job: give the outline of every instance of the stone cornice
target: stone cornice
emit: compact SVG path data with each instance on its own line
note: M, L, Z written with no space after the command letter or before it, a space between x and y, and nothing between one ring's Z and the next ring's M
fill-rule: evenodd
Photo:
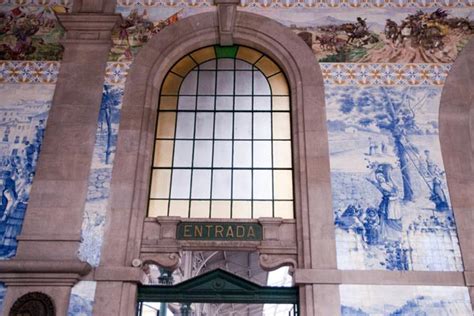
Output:
M73 43L90 44L98 44L102 43L107 44L111 44L111 33L116 24L120 22L122 18L120 14L100 14L79 13L75 14L58 14L58 19L67 32L66 34L66 38L62 40L63 44Z

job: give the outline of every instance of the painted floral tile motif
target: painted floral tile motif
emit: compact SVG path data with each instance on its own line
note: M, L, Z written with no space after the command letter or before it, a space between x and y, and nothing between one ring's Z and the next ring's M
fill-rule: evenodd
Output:
M0 96L2 101L0 105L0 187L1 191L0 208L0 260L11 258L16 254L17 242L16 237L20 232L28 203L29 195L42 142L49 110L54 92L54 85L32 84L0 84Z
M50 61L61 60L63 52L63 48L59 41L65 33L57 20L56 13L64 13L70 11L66 5L54 2L47 5L25 4L21 3L15 4L9 4L0 6L0 60L46 60Z
M6 288L4 284L2 283L0 283L0 313L2 313L3 307L3 303L6 292Z
M414 315L445 316L463 316L472 315L472 311L469 296L468 289L464 287L419 286L394 286L372 285L340 285L341 307L341 316L391 316Z
M338 269L362 269L444 271L463 271L456 229L449 197L439 142L438 119L439 101L441 89L434 87L392 87L378 86L368 87L348 86L344 89L326 85L326 105L327 109L333 201L336 231Z
M423 9L417 8L345 9L331 9L309 10L305 8L292 8L287 10L271 9L261 9L249 6L246 10L270 17L289 27L303 39L314 52L320 62L351 63L452 63L474 32L474 11L467 9L453 9L439 8Z
M81 281L72 288L68 310L67 316L93 316L93 311L94 299L96 287L96 282L92 281Z

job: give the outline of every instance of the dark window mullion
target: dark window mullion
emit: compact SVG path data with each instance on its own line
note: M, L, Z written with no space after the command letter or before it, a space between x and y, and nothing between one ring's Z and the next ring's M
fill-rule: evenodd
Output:
M231 145L232 143L231 158L231 182L230 203L230 218L233 218L233 187L234 167L234 146L235 140L234 142L235 134L234 136L235 124L235 105L236 77L236 59L234 59L233 83L232 108L232 140Z
M168 206L167 215L170 216L171 196L173 181L172 182L173 177L174 163L174 159L176 144L176 140L174 137L173 144L173 151L171 159L170 179L169 195ZM176 136L178 121L178 113L180 112L176 112L175 119L174 132L174 136ZM179 90L178 92L176 104L176 108L178 108L179 102ZM162 111L158 112L161 113L161 112Z
M254 106L254 75L254 71L255 67L252 67L251 78L251 89L252 93L251 102L251 111L252 109L251 118L251 218L254 218L254 200L253 202L254 196L254 152L253 148L254 144L254 112L253 114Z
M219 68L218 65L218 59L216 59L215 83L214 98L213 124L212 144L211 151L211 164L210 185L210 189L209 210L209 218L213 217L212 216L212 210L213 190L213 184L214 162L214 148L215 144L216 122L216 114L217 92L217 80Z

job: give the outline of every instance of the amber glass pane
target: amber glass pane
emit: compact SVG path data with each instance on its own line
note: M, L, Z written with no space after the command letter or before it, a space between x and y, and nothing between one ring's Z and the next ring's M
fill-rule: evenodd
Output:
M155 169L152 173L152 180L150 198L168 198L169 196L170 181L171 169Z
M196 66L196 63L188 56L187 56L183 58L172 68L172 71L184 77Z
M278 110L289 111L289 103L290 105L289 97L287 96L275 96L273 97L272 98L272 110Z
M154 164L155 167L171 167L172 158L173 154L173 147L174 141L170 140L158 140L155 145L155 149Z
M191 201L191 216L189 217L196 218L209 218L210 206L210 201Z
M277 73L281 71L280 70L278 66L271 60L267 57L262 57L255 65L259 70L263 72L266 77L268 77Z
M231 205L230 201L212 201L211 217L214 218L230 218L230 205Z
M175 110L177 106L177 101L178 97L176 96L161 96L160 101L160 107L159 105L160 110Z
M275 211L274 214L275 217L290 218L294 218L293 202L291 201L275 201L274 204Z
M254 201L253 204L253 218L268 217L272 217L273 215L272 206L272 202L270 201Z
M189 216L189 201L187 200L170 200L169 215L170 216L190 217Z
M269 78L268 78L270 85L272 89L272 94L275 95L288 95L289 93L288 86L285 78L283 74L279 72L279 74L273 76Z
M244 47L239 47L236 58L244 60L252 64L254 64L262 55L261 53L257 51L250 48Z
M179 90L180 85L183 79L183 78L179 76L172 73L168 73L168 74L164 81L162 88L162 94L165 95L177 95Z
M274 141L273 144L273 167L276 168L291 168L292 166L292 158L291 141Z
M273 139L290 139L291 136L290 131L291 133L290 124L290 117L289 113L275 113L275 112L271 115L273 115Z
M168 200L150 200L149 202L148 217L167 216L168 214Z
M158 117L158 121L156 137L159 138L174 138L176 114L173 112L160 112Z
M232 210L232 218L251 218L251 202L249 201L233 201Z
M191 53L192 58L199 64L203 63L204 62L215 58L215 52L214 47L207 47Z
M292 170L274 170L274 199L293 199L292 174Z

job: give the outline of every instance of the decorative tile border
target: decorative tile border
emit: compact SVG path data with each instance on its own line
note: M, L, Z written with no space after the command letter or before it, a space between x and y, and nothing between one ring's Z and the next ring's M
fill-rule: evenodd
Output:
M51 6L56 4L58 5L67 6L65 7L71 8L73 3L73 0L0 0L0 5L30 5L47 6Z
M52 84L56 83L60 65L60 61L0 61L0 83L31 83Z
M105 84L114 85L124 85L125 83L128 72L131 62L108 62L107 64L105 80Z
M307 8L395 8L435 8L439 7L448 8L470 8L474 6L474 0L241 0L239 4L243 7L278 8L290 8L294 7ZM208 7L213 5L213 0L117 0L118 5L128 7L138 5L147 7L156 6L187 7Z
M442 86L446 78L451 67L451 64L366 64L360 63L356 64L352 63L320 63L321 68L325 84L338 85L408 85L412 86L431 85Z

